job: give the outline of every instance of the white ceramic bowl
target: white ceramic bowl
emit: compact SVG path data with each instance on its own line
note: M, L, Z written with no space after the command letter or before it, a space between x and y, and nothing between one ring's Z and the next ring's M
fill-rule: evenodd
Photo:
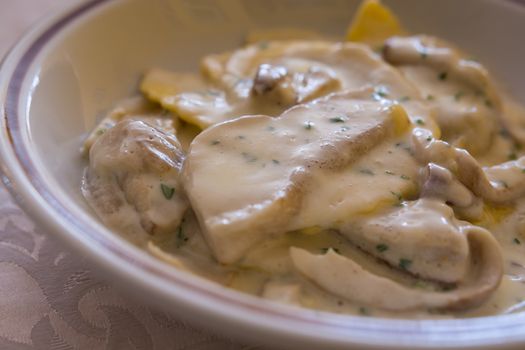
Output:
M87 257L120 286L178 316L241 339L289 348L424 349L525 348L525 314L469 319L434 321L387 320L369 317L344 316L279 305L227 289L165 265L120 239L104 227L87 207L79 191L82 164L78 151L82 136L93 127L97 119L116 101L135 92L139 76L147 67L161 67L177 70L195 70L202 55L237 47L249 28L295 27L312 29L333 36L343 33L358 1L239 0L219 1L161 0L93 0L49 18L26 35L4 60L0 75L0 107L3 112L0 127L0 153L5 181L26 210L80 254ZM400 15L409 30L439 35L455 42L478 57L525 103L525 44L525 7L510 2L483 0L399 0L386 2Z

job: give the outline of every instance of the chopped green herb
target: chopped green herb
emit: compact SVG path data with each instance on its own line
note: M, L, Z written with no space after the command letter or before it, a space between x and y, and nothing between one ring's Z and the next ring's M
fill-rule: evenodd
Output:
M383 45L379 45L374 48L374 51L378 53L380 53L384 51L385 45L381 44Z
M211 142L211 145L216 145L220 144L220 141L219 140L215 140Z
M344 123L346 120L346 118L339 116L338 117L334 117L329 119L330 122L335 123Z
M388 170L384 172L388 175L395 175L395 173L391 171Z
M408 259L401 258L399 261L399 267L404 270L408 270L409 269L411 264L412 264L412 261Z
M372 94L372 98L377 101L387 97L388 96L388 92L385 87L381 86L374 90L374 93Z
M465 94L464 92L460 91L458 92L454 95L454 97L455 101L459 101Z
M245 160L250 163L256 162L258 158L253 155L250 154L246 152L242 152L242 155Z
M272 159L272 162L275 164L280 164L280 162L278 160L274 159Z
M438 79L442 81L446 80L448 76L448 73L446 72L442 72L438 75Z
M175 189L164 184L160 184L161 190L164 196L167 200L170 200L173 196L175 192Z
M408 96L403 96L399 98L398 101L399 102L406 102L410 100L410 97Z
M183 244L189 240L189 239L185 234L183 230L182 225L181 225L177 228L177 232L176 236L177 240L176 246L177 244L177 248L180 248Z
M363 307L359 307L359 314L364 316L368 316L369 314L369 312L367 308Z
M428 136L426 139L426 141L430 141L428 142L432 141L433 137L432 136Z
M441 291L450 291L455 289L456 287L455 285L451 284L446 284L441 286Z
M425 289L427 286L428 285L424 282L420 280L417 280L414 284L413 286L417 288L420 288Z
M392 195L396 197L399 202L401 202L403 199L402 195L399 193L392 191L390 191Z
M240 140L245 139L245 136L241 135L240 135L239 135L235 138L240 139L242 139Z
M492 102L488 99L485 99L485 104L488 108L492 108L493 106Z
M377 251L381 252L381 253L386 251L390 248L385 244L378 244L376 247Z
M105 133L106 129L99 129L98 131L97 129L96 135L99 136L100 136Z
M427 95L426 99L429 101L433 101L435 99L434 96L429 94L430 95Z
M269 131L275 131L275 127L272 126L268 126L266 129Z
M358 171L362 174L370 175L372 176L376 174L372 171L372 170L364 168L363 168Z
M499 134L504 138L509 138L511 137L509 133L506 129L500 129Z
M513 241L515 244L520 245L521 243L521 242L518 238L514 238Z
M312 129L314 124L310 121L306 121L304 125L304 127L306 130L310 130Z
M523 174L524 172L525 174L525 168L524 168L521 170Z
M264 50L268 48L269 44L267 41L261 41L260 43L259 41L258 47L260 50Z
M419 125L424 125L425 123L423 119L416 119L416 123Z
M515 152L511 152L510 154L509 152L508 159L511 160L516 160L518 158L516 153Z
M400 178L404 180L410 180L410 177L406 175L402 174L401 176L400 174Z

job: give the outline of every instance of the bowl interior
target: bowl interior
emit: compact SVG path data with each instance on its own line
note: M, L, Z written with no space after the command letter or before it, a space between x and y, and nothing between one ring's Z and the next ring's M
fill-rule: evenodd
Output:
M84 136L117 100L137 93L137 84L142 73L149 68L158 67L180 71L197 71L200 58L204 55L240 47L248 30L270 28L303 28L317 31L331 37L342 37L359 0L263 0L201 1L179 0L117 0L103 1L64 26L58 26L40 43L42 48L31 63L23 81L20 98L21 137L30 159L43 179L45 186L74 212L83 212L98 221L83 199L79 189L84 163L79 150ZM434 34L456 43L488 66L494 75L521 101L525 103L525 81L522 77L521 68L525 52L521 37L525 30L525 10L502 1L478 0L463 0L460 5L456 0L384 0L401 18L407 29L412 32Z

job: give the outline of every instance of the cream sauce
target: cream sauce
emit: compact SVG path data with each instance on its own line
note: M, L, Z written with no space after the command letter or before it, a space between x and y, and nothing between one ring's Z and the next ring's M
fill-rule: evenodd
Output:
M168 126L159 108L146 118L142 109L127 108L110 114L86 141L86 149L104 139L109 128L126 119L140 119L177 137L177 148L186 155L182 174L172 172L169 188L184 186L179 205L187 195L191 204L177 229L154 235L142 246L158 258L229 287L280 302L332 312L388 317L419 318L469 317L521 311L525 306L525 198L497 202L479 199L474 185L457 174L458 148L467 148L485 168L480 170L494 188L525 189L525 175L519 134L498 131L524 122L521 107L506 97L501 97L482 65L468 61L461 52L443 41L427 37L387 40L386 62L364 45L319 41L273 41L256 43L233 52L208 56L202 62L203 77L155 70L148 73L140 87L147 97L167 110L173 123ZM424 130L423 142L449 141L436 145L437 159L424 160L413 140L419 129ZM426 189L435 183L426 181L428 162L437 162L441 168L433 181L443 181L444 191ZM172 226L170 207L163 207L147 217L162 226ZM132 206L119 214L123 224L131 220L137 226L137 209ZM157 188L163 177L156 173L140 178L148 188ZM166 195L158 190L150 205L161 207ZM111 225L125 235L130 225L115 223ZM479 210L467 212L465 207L477 205Z

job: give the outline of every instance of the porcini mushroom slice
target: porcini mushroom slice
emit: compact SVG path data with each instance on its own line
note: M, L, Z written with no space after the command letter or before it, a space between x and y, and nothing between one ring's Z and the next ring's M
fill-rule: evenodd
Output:
M384 46L383 56L386 61L396 66L408 80L417 85L429 104L435 108L435 118L442 130L443 139L474 154L481 154L487 151L491 144L503 111L501 99L488 72L480 63L468 58L449 43L433 37L421 35L409 37L394 37L387 40Z
M185 188L211 248L220 262L230 263L240 258L248 248L268 235L285 232L288 221L298 212L312 172L317 169L332 171L339 170L352 163L384 139L409 125L406 114L399 105L388 106L376 101L360 98L362 91L357 93L343 93L334 95L292 108L277 118L265 116L250 116L217 125L203 132L193 141L185 164L184 175Z
M451 171L461 183L471 191L475 195L493 203L503 203L515 200L525 195L525 174L523 170L525 167L525 156L516 160L507 162L494 166L482 168L474 157L473 157L466 151L462 149L454 147L443 141L433 139L429 131L424 129L416 128L413 132L412 143L413 141L415 155L419 161L426 164L431 163L437 164Z
M471 262L467 276L454 290L439 292L411 288L384 277L372 274L350 259L330 250L325 255L316 255L302 249L291 247L290 253L294 266L303 274L328 292L351 301L375 307L394 311L420 309L465 309L474 307L485 301L498 286L501 280L503 268L502 257L498 244L489 232L481 228L473 226L465 226L463 230L469 244Z
M420 199L407 203L401 207L394 208L387 212L378 214L371 217L353 221L339 227L340 232L357 246L393 266L427 279L449 283L457 283L464 277L469 264L469 252L467 239L462 230L462 225L454 217L454 213L451 208L440 201L435 199Z
M89 165L85 172L82 184L82 192L90 205L105 223L137 244L144 244L152 234L173 233L180 223L188 204L179 179L179 174L184 156L181 150L181 146L175 136L167 134L141 121L125 120L118 123L102 135L91 147Z

